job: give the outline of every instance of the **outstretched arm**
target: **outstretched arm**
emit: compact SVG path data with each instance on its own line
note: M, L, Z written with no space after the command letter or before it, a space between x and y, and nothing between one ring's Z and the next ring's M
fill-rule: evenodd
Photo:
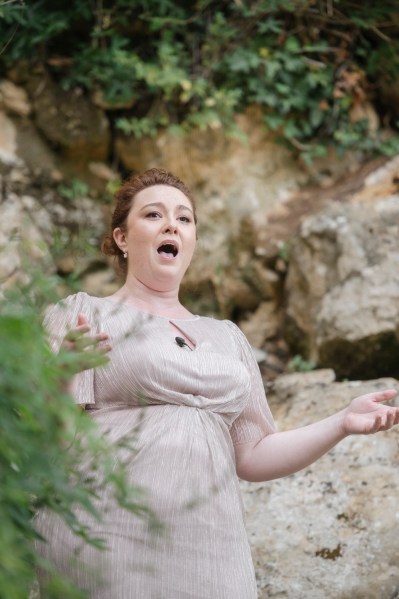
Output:
M371 393L355 398L348 407L333 415L310 425L289 431L270 434L255 444L249 443L235 446L237 472L241 479L252 481L263 481L283 477L303 469L315 461L348 435L353 434L370 434L380 431L384 431L399 423L399 407L386 406L380 402L392 399L398 393L393 388L384 391Z

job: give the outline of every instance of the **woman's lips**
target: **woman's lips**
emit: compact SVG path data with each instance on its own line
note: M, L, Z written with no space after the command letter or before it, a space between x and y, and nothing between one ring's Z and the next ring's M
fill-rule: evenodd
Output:
M169 260L173 260L177 256L179 251L177 245L173 242L169 241L165 241L159 246L157 250L158 254L164 258Z

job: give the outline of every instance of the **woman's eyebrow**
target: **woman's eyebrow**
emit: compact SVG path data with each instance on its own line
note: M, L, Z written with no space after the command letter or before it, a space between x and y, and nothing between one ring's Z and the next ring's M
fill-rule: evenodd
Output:
M147 209L152 206L155 207L159 207L166 208L166 205L162 202L152 202L148 204L143 206L142 209L142 210ZM185 205L180 204L177 207L178 210L186 210L192 213L193 215L193 212L191 208Z

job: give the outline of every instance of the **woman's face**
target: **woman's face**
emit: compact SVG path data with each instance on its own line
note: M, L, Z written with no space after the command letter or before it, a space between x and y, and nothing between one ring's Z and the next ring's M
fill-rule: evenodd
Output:
M185 272L190 264L196 243L196 229L193 210L190 200L177 188L166 185L154 185L139 192L135 197L126 222L126 229L114 229L114 237L116 242L122 250L128 252L128 276L133 276L144 285L158 291L164 291L178 287Z

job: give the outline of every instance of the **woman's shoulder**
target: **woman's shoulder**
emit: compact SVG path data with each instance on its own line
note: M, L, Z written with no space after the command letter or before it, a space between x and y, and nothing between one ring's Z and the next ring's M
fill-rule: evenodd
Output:
M230 320L226 319L220 321L225 330L241 354L242 353L252 353L252 349L249 342L247 338L237 324Z
M81 312L91 312L96 299L94 296L90 296L86 292L80 291L76 293L71 294L59 300L55 303L49 305L45 311L45 318L47 319L53 317L65 315L66 318L69 315L75 315Z
M206 316L200 316L198 321L202 326L212 330L216 334L223 334L234 340L240 339L245 336L244 335L239 328L233 321L226 319L219 319L214 317Z
M210 316L199 316L198 318L202 323L212 327L219 330L223 330L230 331L236 333L237 331L242 334L239 328L233 321L226 319L222 319Z
M75 293L68 295L60 299L55 303L50 305L49 309L79 309L84 306L92 304L95 299L94 297L89 295L86 292L80 291Z
M83 291L78 291L78 292L68 295L60 301L65 302L70 304L75 303L91 303L97 300L98 299L96 296L92 296L87 293Z

